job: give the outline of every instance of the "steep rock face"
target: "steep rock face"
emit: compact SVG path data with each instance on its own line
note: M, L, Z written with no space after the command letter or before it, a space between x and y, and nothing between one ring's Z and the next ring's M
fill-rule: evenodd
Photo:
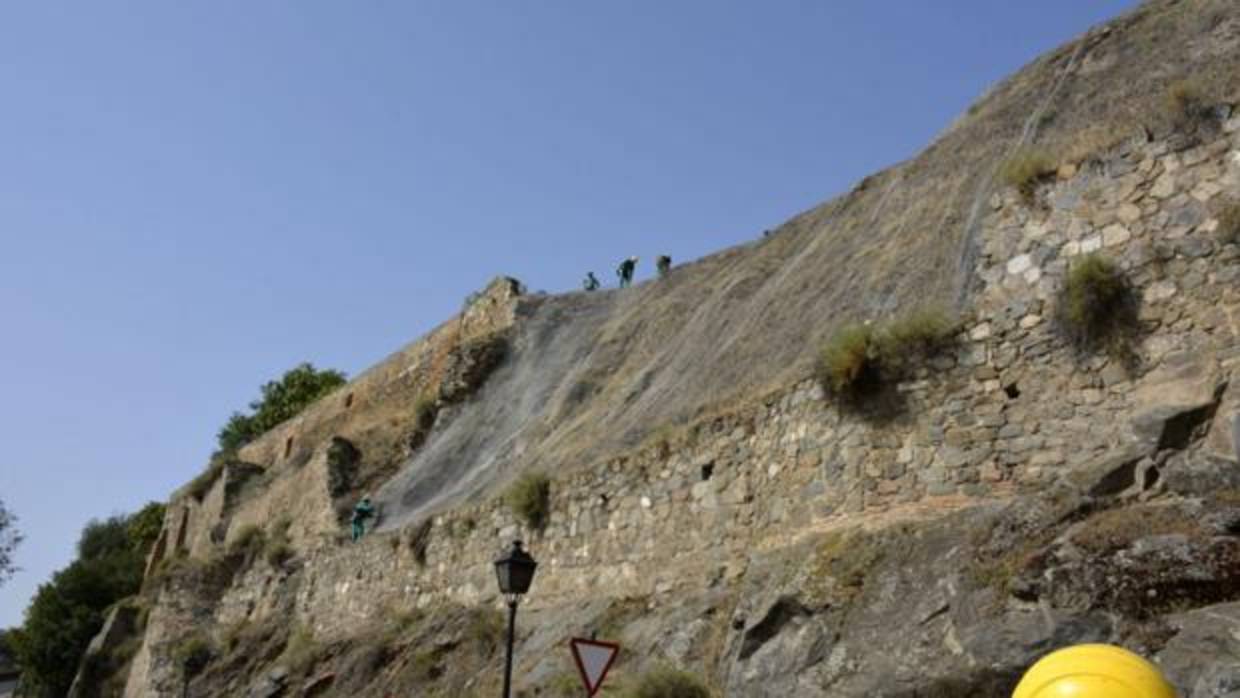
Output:
M242 451L247 468L228 469L202 499L183 495L169 512L149 593L158 596L125 695L174 695L186 684L176 651L196 628L215 646L216 659L187 682L190 695L324 695L490 691L495 676L493 556L502 540L524 536L542 564L522 617L517 687L552 696L570 670L564 639L596 631L628 648L614 678L621 683L663 660L690 667L724 695L1001 696L1036 656L1063 643L1117 641L1158 658L1187 697L1225 695L1237 677L1228 639L1235 630L1240 423L1240 247L1220 236L1221 210L1240 187L1240 120L1231 118L1240 11L1230 3L1155 2L1054 52L994 89L920 157L870 178L846 196L799 216L761 240L673 270L668 279L621 292L522 297L512 282L495 283L454 320ZM834 405L807 375L822 341L846 320L878 319L935 299L962 311L957 346L895 388L896 411L880 420ZM1075 352L1055 325L1056 292L1079 255L1095 251L1108 255L1142 296L1135 363ZM356 448L358 466L382 481L383 532L354 545L342 543L336 507L359 492L334 493L328 459L334 437ZM532 532L495 496L510 478L535 467L552 476L549 525ZM285 513L294 513L289 560L227 550L247 524L273 531ZM1008 156L1031 144L1058 156L1062 167L1017 189L997 176ZM1163 108L1168 84L1195 75L1210 108L1187 121ZM504 353L459 351L486 346L502 332ZM428 429L417 412L428 397L437 407Z

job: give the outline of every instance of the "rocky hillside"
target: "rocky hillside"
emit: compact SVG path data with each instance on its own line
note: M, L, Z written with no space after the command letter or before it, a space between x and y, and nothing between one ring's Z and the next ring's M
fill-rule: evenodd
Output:
M1075 39L996 86L918 157L861 181L851 193L801 214L753 242L674 269L668 278L617 291L529 296L516 281L499 278L458 315L174 494L141 594L97 641L91 666L123 667L109 678L77 682L77 695L492 695L500 678L502 614L490 562L509 539L524 538L541 566L519 618L517 688L524 695L575 695L567 638L594 633L626 647L609 683L617 696L670 664L721 696L1003 696L1036 657L1062 644L1095 640L1121 643L1159 661L1185 697L1230 696L1240 687L1240 170L1240 7L1229 0L1157 1ZM345 539L347 510L364 491L377 495L380 531L355 544ZM815 375L823 347L864 344L851 370ZM953 320L928 336L932 307Z

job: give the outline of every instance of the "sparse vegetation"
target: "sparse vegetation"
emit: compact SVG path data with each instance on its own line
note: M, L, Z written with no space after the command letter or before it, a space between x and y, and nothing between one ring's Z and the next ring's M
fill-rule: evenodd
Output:
M503 497L510 509L532 529L541 531L548 522L550 511L550 498L551 480L544 473L526 473L510 486Z
M1131 358L1131 341L1138 328L1137 297L1126 277L1114 263L1099 254L1090 254L1079 259L1070 267L1058 295L1057 318L1060 327L1078 350L1089 351L1104 349L1114 356L1127 360Z
M291 523L290 518L284 517L277 521L273 527L271 535L267 537L263 547L263 558L274 568L281 568L294 554L288 534Z
M818 367L818 377L826 391L848 402L862 401L879 393L886 386L905 377L925 359L948 348L955 336L956 326L946 313L932 308L916 310L880 328L866 323L847 325L835 333L824 348Z
M468 537L477 527L477 520L472 516L466 516L466 517L452 521L449 527L449 532L452 538L459 540Z
M428 394L423 394L415 401L413 409L413 425L407 440L408 445L410 449L417 449L424 443L435 423L438 413L438 404L435 398Z
M334 497L340 497L350 492L353 488L362 454L350 440L334 435L331 440L326 454L329 492Z
M492 607L477 607L469 610L464 626L464 638L472 645L479 656L489 656L499 645L504 633L505 622L503 614L499 610Z
M1216 233L1220 242L1224 244L1240 244L1240 201L1234 200L1229 200L1220 206L1217 212L1218 227Z
M312 628L305 625L298 625L290 634L278 662L284 666L292 675L303 675L312 667L318 655L320 648L314 637Z
M1081 523L1071 534L1071 541L1080 548L1091 554L1109 554L1127 547L1134 541L1151 536L1174 534L1183 534L1191 537L1205 535L1200 523L1189 517L1179 508L1172 506L1133 506L1099 512Z
M660 667L644 673L624 694L625 698L710 698L711 692L704 682L690 673L670 667Z
M418 609L400 608L391 608L386 615L387 620L380 635L381 643L386 647L392 647L413 633L424 619L425 614Z
M240 528L229 545L229 554L251 560L263 549L266 543L266 535L261 528L253 524L247 524Z
M868 325L854 324L843 327L835 333L823 351L819 372L824 387L834 394L856 396L870 392L878 383L877 353L875 349L874 330Z
M582 682L580 676L575 672L562 672L552 677L548 682L546 688L547 693L555 698L575 698L582 694Z
M1055 172L1057 168L1055 162L1047 152L1038 148L1026 147L1017 150L1004 161L1000 169L1000 175L1003 181L1016 189L1027 199L1032 199L1037 184L1044 179Z
M201 502L223 474L224 465L221 459L213 458L205 470L195 477L187 486L186 492L195 499Z
M425 566L427 561L427 549L429 545L433 526L433 519L427 518L417 526L408 530L408 547L412 554L416 563L420 566Z
M878 352L882 365L889 371L893 368L911 368L920 359L938 352L950 343L957 327L947 313L937 308L919 308L889 324L876 335Z
M194 634L187 638L177 645L173 653L174 660L186 678L191 678L201 673L214 658L215 651L209 640L201 634Z
M1183 126L1207 120L1212 116L1211 106L1203 88L1195 79L1184 79L1173 82L1168 86L1165 98L1167 112L1173 124Z
M415 424L420 429L428 432L433 425L436 417L437 408L435 399L427 395L423 395L415 402L414 410Z

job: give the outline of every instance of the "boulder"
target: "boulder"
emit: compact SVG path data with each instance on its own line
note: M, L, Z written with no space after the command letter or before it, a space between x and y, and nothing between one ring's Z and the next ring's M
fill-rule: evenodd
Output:
M1133 414L1131 424L1133 433L1141 444L1149 449L1184 448L1200 425L1212 418L1226 384L1218 367L1212 360L1178 354L1168 356L1160 368L1146 376L1136 387L1132 394Z
M1240 603L1233 602L1204 607L1172 616L1168 622L1177 633L1155 657L1170 681L1178 688L1181 698L1240 698Z

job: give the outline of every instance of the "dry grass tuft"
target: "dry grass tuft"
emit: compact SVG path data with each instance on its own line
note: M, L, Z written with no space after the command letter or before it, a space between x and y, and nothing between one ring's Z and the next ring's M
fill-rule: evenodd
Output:
M1190 125L1211 119L1213 115L1213 111L1204 87L1195 79L1183 79L1174 82L1169 85L1165 94L1165 109L1172 124L1180 126Z
M1132 348L1132 341L1139 327L1137 295L1122 271L1113 262L1098 254L1090 254L1081 258L1071 266L1059 291L1056 314L1060 328L1080 351L1090 352L1103 349L1117 358L1129 359Z
M546 526L550 513L550 497L551 479L543 473L526 473L510 486L503 497L511 510L533 530L542 530Z
M1103 555L1122 550L1138 539L1158 535L1181 534L1193 537L1203 535L1203 530L1198 522L1186 516L1184 512L1174 507L1162 506L1139 506L1103 511L1084 521L1070 536L1075 545L1089 553Z
M818 377L827 393L853 402L871 397L905 377L927 358L949 348L955 338L956 324L946 312L936 308L921 308L879 327L868 324L850 324L837 331L823 349L818 368Z
M1037 184L1056 172L1057 166L1048 152L1039 148L1025 147L1016 151L1003 162L1000 171L1000 176L1005 183L1017 189L1026 200L1031 200L1034 196Z

